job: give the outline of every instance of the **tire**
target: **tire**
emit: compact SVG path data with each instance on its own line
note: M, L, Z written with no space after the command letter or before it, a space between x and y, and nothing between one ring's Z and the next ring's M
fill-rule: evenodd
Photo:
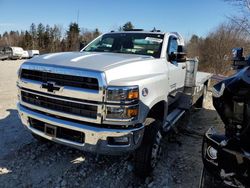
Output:
M218 188L218 187L222 188L226 188L225 184L221 181L217 179L205 169L203 168L201 177L200 184L199 188Z
M33 138L35 138L38 142L42 143L46 143L51 142L49 140L42 137L33 133L32 134Z
M147 118L144 123L145 125L145 129L143 139L140 147L135 151L134 160L134 171L135 175L141 178L144 178L151 174L159 159L161 154L161 140L162 136L161 131L161 122L152 118Z
M194 105L196 108L204 108L205 107L207 92L207 87L208 86L204 85L203 92L202 96L198 99Z

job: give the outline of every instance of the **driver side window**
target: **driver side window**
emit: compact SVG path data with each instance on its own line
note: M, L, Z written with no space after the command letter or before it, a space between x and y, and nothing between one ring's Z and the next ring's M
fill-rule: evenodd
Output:
M178 50L178 45L177 38L172 36L169 38L169 42L167 50L167 56L169 61L171 62L176 58L174 58Z
M176 53L178 48L177 38L175 37L170 37L169 42L167 54L170 55L173 53Z

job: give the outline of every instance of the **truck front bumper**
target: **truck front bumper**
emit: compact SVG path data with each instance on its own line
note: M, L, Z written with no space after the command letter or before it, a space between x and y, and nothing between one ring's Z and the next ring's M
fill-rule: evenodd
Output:
M230 142L223 144L225 142L226 138L224 134L219 134L214 128L210 128L204 136L203 141L202 153L203 163L206 170L214 177L218 180L220 180L226 184L224 185L235 187L250 187L250 154L242 149L238 143Z
M67 119L60 119L53 117L47 115L30 109L18 104L17 106L19 114L21 120L23 125L27 128L33 133L49 140L76 148L82 150L95 153L113 155L121 155L121 154L133 151L139 147L141 143L144 131L144 126L145 125L141 124L135 128L125 129L120 129L102 128L100 124L97 128L97 126L92 126L85 123L74 122ZM36 123L36 127L31 123L35 121Z

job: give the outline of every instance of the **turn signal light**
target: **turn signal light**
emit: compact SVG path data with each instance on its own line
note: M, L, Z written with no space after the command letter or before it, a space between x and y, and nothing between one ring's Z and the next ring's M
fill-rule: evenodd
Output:
M136 108L132 109L127 109L127 116L130 117L134 117L138 115L138 109Z
M128 92L128 99L134 100L132 99L138 99L139 97L139 91L137 90L132 90Z

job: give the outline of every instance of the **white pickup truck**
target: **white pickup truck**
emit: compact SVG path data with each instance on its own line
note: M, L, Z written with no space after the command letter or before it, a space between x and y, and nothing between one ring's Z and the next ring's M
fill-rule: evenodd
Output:
M195 103L201 107L205 99L204 95L209 84L210 74L197 71L198 61L194 59L186 59L183 49L184 41L178 33L148 32L136 30L120 32L111 32L98 37L79 52L67 52L42 55L31 59L22 64L19 71L19 77L17 83L19 95L18 111L23 124L38 139L45 139L77 148L86 151L102 154L122 154L130 151L134 157L134 170L137 175L142 176L148 175L156 164L160 151L160 144L163 133L168 131L186 111Z

